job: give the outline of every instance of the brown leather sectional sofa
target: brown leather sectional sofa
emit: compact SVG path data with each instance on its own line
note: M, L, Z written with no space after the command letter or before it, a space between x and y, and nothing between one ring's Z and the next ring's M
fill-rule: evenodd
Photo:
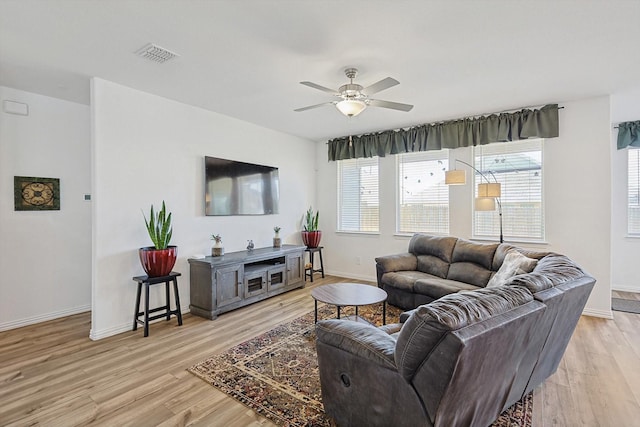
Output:
M540 384L556 370L596 280L565 256L553 253L534 253L506 244L479 244L452 237L416 235L411 240L408 253L377 258L378 284L389 293L389 302L406 309L416 309L403 316L404 323L378 328L358 322L339 320L326 320L317 323L317 348L323 399L326 413L340 426L488 426L506 409ZM534 269L527 273L519 270L495 287L485 287L502 269L505 258L522 255L536 260Z

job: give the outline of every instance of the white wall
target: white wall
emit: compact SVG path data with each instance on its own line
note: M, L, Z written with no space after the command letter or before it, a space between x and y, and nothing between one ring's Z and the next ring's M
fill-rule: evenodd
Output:
M622 92L613 94L611 98L611 113L613 125L611 134L612 166L612 243L612 288L618 290L640 292L640 275L636 264L640 256L640 238L627 236L627 149L617 150L616 144L618 131L613 127L621 122L640 120L640 86Z
M151 204L159 206L164 199L173 215L174 230L172 243L178 246L178 260L173 270L183 273L178 282L183 310L189 306L189 269L187 260L190 255L210 253L211 233L221 233L226 252L246 249L247 239L252 239L257 247L272 246L273 226L280 225L284 243L301 243L299 235L300 220L307 207L315 202L315 145L310 141L264 128L204 110L95 78L92 82L93 210L93 305L91 339L97 339L131 329L135 299L135 284L131 277L144 274L138 258L137 248L151 244L145 229L141 209L147 212ZM264 216L205 217L204 212L204 155L270 165L279 167L280 185L280 214ZM151 304L158 304L161 289L157 288Z
M0 99L29 104L29 116L21 116L0 112L0 217L0 270L2 274L0 281L0 331L89 310L91 294L91 204L83 200L83 194L90 194L90 118L88 106L0 86ZM61 206L60 211L14 211L13 176L28 176L60 178Z
M610 230L611 220L610 203L610 130L609 97L599 97L580 101L562 103L565 108L560 111L560 137L548 140L544 148L544 174L547 245L522 245L535 249L556 251L567 255L576 261L598 280L584 313L611 318L610 301ZM325 266L330 273L357 279L375 280L375 256L407 251L409 237L395 235L396 178L394 155L380 159L380 233L367 235L336 233L337 204L335 196L336 180L336 163L327 161L327 146L323 143L317 145L318 167L318 207L321 212L320 226L323 230L323 239ZM471 185L457 187L450 190L450 235L466 238L471 238L472 200ZM467 148L450 151L450 156L470 162L472 149Z

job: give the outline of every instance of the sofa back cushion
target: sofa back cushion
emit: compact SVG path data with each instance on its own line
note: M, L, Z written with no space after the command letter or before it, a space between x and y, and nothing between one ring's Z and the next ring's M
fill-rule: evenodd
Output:
M501 243L496 250L493 261L492 268L493 271L498 271L502 265L504 259L509 252L513 250L516 250L527 257L532 258L538 260L552 253L550 252L546 252L534 251L515 246L507 243Z
M446 279L452 258L454 248L458 239L454 237L447 237L433 236L425 234L415 234L410 241L408 251L417 256L417 269L422 272L434 275Z
M496 315L501 314L534 300L531 294L526 288L514 286L480 290L448 295L431 303L418 307L405 323L398 337L395 354L395 362L401 375L409 382L416 371L437 347L440 342L449 331L457 330L469 325L480 322Z
M584 277L586 274L582 269L566 256L557 254L550 254L538 260L536 267L531 273L516 275L507 281L506 285L523 286L527 288L532 294L561 284L566 282Z
M515 275L529 273L534 269L538 261L537 259L527 257L514 249L505 256L502 264L498 271L495 273L489 281L486 287L490 288L504 285L505 283Z
M477 286L482 287L486 286L491 276L494 256L499 244L485 244L475 243L458 238L452 253L451 262L446 278L450 280L454 280L471 284Z

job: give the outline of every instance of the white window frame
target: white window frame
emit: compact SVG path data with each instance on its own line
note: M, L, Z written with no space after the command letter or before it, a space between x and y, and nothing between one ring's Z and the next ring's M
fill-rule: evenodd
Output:
M400 235L411 235L419 232L440 235L448 235L450 231L450 209L449 188L444 182L445 177L444 172L448 169L449 157L449 149L400 154L396 155L396 233ZM417 218L412 227L409 220L403 222L403 205L411 205L403 202L405 195L412 191L420 191L425 192L429 191L422 182L441 179L435 188L436 196L446 195L446 212L439 214L437 205L443 205L443 203L434 203L435 213L430 221L425 218ZM405 164L426 162L430 164L425 164L423 176L408 177L407 173L412 171L405 170ZM414 185L406 184L406 179L415 179ZM421 204L426 205L425 201L416 200L415 206ZM414 199L419 199L418 194ZM428 187L433 189L434 185ZM421 219L423 223L418 223Z
M545 243L545 218L544 159L544 139L532 139L511 142L497 143L474 147L473 152L473 164L489 178L490 182L494 182L494 176L502 185L500 201L502 205L502 219L504 240L512 242L526 242ZM499 207L497 202L495 211L474 211L472 218L473 224L473 238L481 240L499 240ZM529 208L539 212L539 216L535 217L536 221L532 221L523 216L513 217L519 209L527 209L527 201L523 200L517 190L520 185L531 185L524 182L517 182L509 172L538 174L529 177L535 187L536 181L532 178L539 176L539 200L534 197ZM540 171L528 168L535 166L535 161L526 162L528 156L519 159L515 157L511 162L513 169L505 171L505 166L498 166L492 169L490 164L479 162L477 158L487 156L485 162L496 162L501 152L506 156L534 151L538 151L539 146ZM474 200L477 195L477 184L487 181L474 171L473 176L474 192ZM526 228L538 229L538 233L526 233ZM492 225L489 233L486 225L489 221ZM485 229L481 229L480 221L484 221ZM534 186L532 195L536 196ZM501 164L505 161L503 156Z
M627 231L628 236L633 237L640 237L640 148L630 147L627 150Z
M379 157L375 157L341 160L337 161L337 222L336 231L348 233L378 234L380 229L380 218L379 175L380 171L379 162ZM358 197L357 204L350 207L355 213L357 210L357 217L350 218L352 222L357 223L357 227L349 226L344 221L343 211L347 203L345 199L353 202L354 194L353 187L351 193L345 195L345 184L357 185L362 190L363 188L359 181L355 184L353 181L347 182L344 173L347 166L351 168L357 168L360 172L357 179L362 180L362 173L366 173L361 169L371 168L375 169L370 172L374 174L373 181L368 183L376 187L371 189L374 193L369 192L366 198L370 199L370 208L378 211L373 215L377 217L377 225L372 222L370 226L366 226L367 216L361 212L363 208L363 193L358 193Z

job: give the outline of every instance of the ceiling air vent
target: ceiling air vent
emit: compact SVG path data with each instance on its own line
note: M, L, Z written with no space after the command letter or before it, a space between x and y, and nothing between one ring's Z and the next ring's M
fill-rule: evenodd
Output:
M163 63L179 55L166 49L150 43L135 52L138 55L142 57L158 63Z

